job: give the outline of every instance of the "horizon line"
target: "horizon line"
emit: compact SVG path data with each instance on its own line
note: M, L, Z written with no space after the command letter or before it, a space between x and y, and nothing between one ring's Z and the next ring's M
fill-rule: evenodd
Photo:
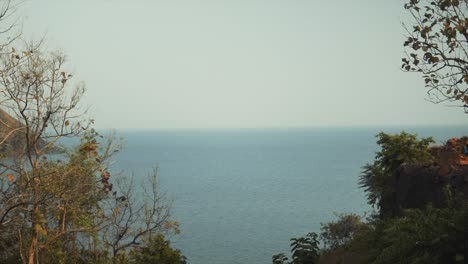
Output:
M100 130L109 130L132 131L155 131L162 130L166 131L175 130L262 130L275 129L279 130L300 129L325 129L329 128L334 129L341 129L364 128L407 128L430 127L460 127L467 126L468 129L468 123L465 124L456 123L452 124L387 124L383 125L379 124L365 125L328 125L306 126L265 126L251 127L247 126L243 127L95 127L95 129Z

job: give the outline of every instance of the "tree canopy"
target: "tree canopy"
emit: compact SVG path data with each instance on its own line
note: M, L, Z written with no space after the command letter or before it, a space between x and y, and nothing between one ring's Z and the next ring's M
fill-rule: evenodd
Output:
M422 73L425 85L428 89L429 100L436 102L457 102L467 110L468 104L468 19L467 15L468 7L468 0L409 0L404 7L411 13L412 22L405 24L407 35L407 40L403 43L407 51L406 56L402 60L403 62L401 66L403 70L411 72L418 72Z
M92 128L94 121L87 117L87 110L81 107L81 99L86 90L83 83L73 81L73 75L67 72L65 56L61 53L48 51L43 44L26 43L18 41L0 44L0 108L4 117L15 121L0 119L0 125L5 130L0 139L0 247L0 263L133 263L128 258L129 253L138 245L143 250L147 244L162 246L151 250L161 250L160 254L165 258L168 253L171 259L182 258L179 251L171 251L163 237L168 234L179 233L178 223L171 219L171 201L158 189L157 170L140 180L141 186L135 185L132 176L112 173L113 155L121 149L113 134L105 137ZM76 144L62 144L65 139L75 139ZM0 10L0 23L5 14Z
M367 192L368 203L379 208L381 216L392 215L391 209L393 200L393 187L392 182L395 171L403 164L420 163L428 163L431 159L431 155L428 148L430 144L434 142L432 138L424 138L418 141L417 135L404 132L398 134L392 135L381 132L376 137L378 138L377 143L381 149L376 154L374 162L364 166L359 181L360 186Z

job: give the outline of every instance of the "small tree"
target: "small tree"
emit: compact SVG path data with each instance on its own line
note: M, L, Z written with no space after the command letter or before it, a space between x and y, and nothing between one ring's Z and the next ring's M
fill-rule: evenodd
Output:
M170 247L170 242L165 239L163 235L159 234L159 235L149 237L145 244L145 246L137 247L131 251L130 256L130 263L141 264L157 264L161 263L168 264L181 264L186 263L185 258L181 253L180 250L174 249Z
M45 249L61 239L73 233L85 231L91 228L88 224L70 225L73 221L90 214L90 209L97 200L99 185L93 178L103 169L107 154L98 155L96 142L91 140L82 144L90 146L69 154L66 162L62 160L49 160L48 154L54 147L54 142L63 137L81 136L82 131L87 130L89 123L81 119L77 105L84 91L83 85L70 91L70 96L66 97L67 84L71 76L62 70L64 57L58 54L47 55L36 46L30 46L22 52L18 52L14 49L1 55L0 92L1 105L18 121L13 125L3 122L10 130L0 142L7 143L10 136L18 139L6 146L7 153L0 162L0 168L3 173L0 215L0 225L7 225L18 231L20 246L20 257L32 264L37 260L39 248Z
M164 234L170 232L179 233L179 226L177 222L170 220L170 201L168 201L164 194L159 192L157 174L157 168L149 178L142 181L140 189L135 187L133 178L128 179L123 177L115 179L114 191L110 199L106 199L103 205L104 209L105 207L107 224L100 233L102 242L105 250L109 250L113 258L118 258L119 254L126 254L128 250L136 246L140 246L145 240L150 243L155 243L162 239Z
M288 263L288 259L283 253L274 255L272 258L272 264L313 264L318 263L319 255L319 247L318 235L315 233L308 233L305 237L295 238L291 238L291 245L292 261Z
M359 182L360 186L366 190L369 204L375 206L379 209L381 217L390 216L394 213L391 210L393 203L393 196L394 192L393 185L393 175L398 168L403 164L408 163L428 163L432 158L428 148L430 144L434 142L432 138L425 138L418 140L416 135L403 132L394 135L390 135L382 132L375 136L378 138L377 143L382 149L377 152L373 163L365 165L361 174Z
M288 257L286 257L284 253L280 253L280 254L273 255L272 258L272 263L275 264L287 264L288 262Z
M323 243L325 248L332 250L342 247L346 246L356 235L365 229L367 229L367 225L362 222L362 217L356 214L342 214L335 214L339 218L335 221L321 224L321 232L320 237Z
M178 224L170 219L170 204L159 191L155 173L150 179L151 184L141 190L145 192L137 197L133 184L125 185L110 177L109 168L112 156L119 149L112 137L105 140L91 126L93 121L85 118L86 110L80 108L80 101L85 89L82 83L71 85L72 77L65 69L65 57L62 53L44 51L40 45L18 43L18 34L9 34L16 25L10 18L16 7L13 0L0 0L0 98L0 263L115 263L126 260L132 247L137 245L144 246L145 238L156 236L160 238L171 231L178 232ZM77 147L59 147L59 142L66 138L82 139Z
M65 59L61 54L43 52L39 46L28 45L23 51L12 48L0 56L0 105L5 111L0 114L0 122L6 130L0 139L0 149L4 151L0 157L0 231L0 244L5 250L4 260L11 259L25 263L85 263L92 259L108 262L117 262L129 252L132 247L139 244L146 235L162 233L177 229L177 223L170 221L170 205L159 192L155 174L145 193L137 197L134 186L122 184L110 177L109 168L112 155L119 149L112 138L105 140L91 127L92 121L84 118L85 111L78 107L85 85L79 84L74 88L70 87L72 75L63 70ZM60 140L65 138L82 138L77 147L58 147Z

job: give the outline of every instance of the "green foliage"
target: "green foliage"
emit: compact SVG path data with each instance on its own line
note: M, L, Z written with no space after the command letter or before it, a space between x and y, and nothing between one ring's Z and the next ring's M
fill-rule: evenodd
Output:
M272 263L275 264L287 264L288 258L284 255L286 254L281 253L279 254L273 255L272 258Z
M378 207L382 216L387 216L393 214L390 210L393 200L393 186L392 188L393 175L398 168L403 164L420 163L427 163L432 159L428 148L430 144L434 142L432 138L425 138L418 140L416 134L409 134L404 131L398 134L390 135L382 132L377 135L377 143L382 150L376 153L375 160L372 164L365 165L361 174L359 182L360 186L365 189L369 204Z
M167 264L180 264L185 263L185 257L181 255L180 250L171 248L169 240L165 240L164 235L157 235L151 237L145 244L144 246L140 246L131 251L130 256L130 263L139 264L158 264L162 263Z
M291 245L292 261L288 263L288 259L283 253L274 255L272 258L272 264L313 264L318 263L319 253L319 249L318 244L319 246L318 235L315 233L309 233L304 237L297 238L293 238L292 237L290 247Z
M143 186L137 196L135 186L120 181L109 174L112 156L119 148L111 136L106 140L90 127L93 121L85 118L78 105L85 88L81 85L73 89L69 89L71 75L62 70L65 61L63 55L45 52L38 46L27 47L24 51L3 50L0 43L0 84L1 108L6 110L19 125L0 135L0 142L7 142L8 137L14 132L20 139L15 149L0 157L0 230L6 230L0 234L0 262L14 261L26 263L127 263L130 249L142 243L141 239L150 234L164 234L178 231L177 224L170 220L170 203L158 189L156 173L148 178L151 184ZM82 139L77 147L62 148L60 154L49 155L58 140L65 138Z
M406 210L404 216L396 218L390 219L384 222L383 235L379 238L381 239L380 248L375 257L374 264L406 263L411 264L428 263L455 263L456 256L462 256L466 251L466 245L468 242L468 223L466 220L468 216L468 212L467 208L435 208L429 207L425 209L416 209Z
M405 4L405 8L411 15L412 20L411 25L405 27L408 37L404 44L407 49L407 56L402 59L403 63L401 66L406 71L422 73L425 84L428 89L428 93L431 101L440 102L448 100L461 102L466 107L468 100L468 57L467 48L468 33L467 0L410 0Z
M356 214L346 214L343 213L335 215L339 218L335 221L321 224L321 232L320 237L324 244L324 247L329 250L334 250L338 248L346 246L356 235L366 229L367 225L362 221L362 217Z
M294 264L313 264L317 262L319 254L319 247L318 249L319 242L317 239L318 235L315 233L310 233L305 236L307 237L295 238L291 238L292 244L291 242L292 262Z

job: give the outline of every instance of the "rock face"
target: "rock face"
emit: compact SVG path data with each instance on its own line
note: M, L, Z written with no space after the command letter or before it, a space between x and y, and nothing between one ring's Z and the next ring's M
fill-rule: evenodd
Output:
M24 142L24 135L19 128L23 126L19 121L14 118L5 111L0 108L0 142L2 142L0 145L0 152L5 152L12 148L16 148L20 147L22 142ZM19 130L12 131L17 128Z
M463 193L465 197L468 197L468 154L465 153L467 149L466 145L468 137L460 139L452 139L448 141L446 145L430 149L434 159L434 164L414 164L401 166L394 174L394 202L392 210L396 215L401 214L402 209L415 208L423 208L430 203L435 207L442 207L446 206L446 187L450 186L452 191Z
M0 153L7 154L11 151L20 149L25 147L25 138L24 129L21 128L25 126L21 122L14 118L12 116L2 109L0 109ZM60 150L54 146L50 146L47 150L48 153L55 152L59 152ZM46 141L42 139L39 139L38 145L40 148L46 145Z
M456 189L461 190L466 189L467 185L463 180L465 175L468 175L468 165L463 165L453 171L448 175L440 175L441 168L439 166L417 165L405 165L399 169L395 176L395 205L394 212L398 212L402 209L411 208L424 208L429 202L435 207L443 207L446 205L444 188L449 184Z

